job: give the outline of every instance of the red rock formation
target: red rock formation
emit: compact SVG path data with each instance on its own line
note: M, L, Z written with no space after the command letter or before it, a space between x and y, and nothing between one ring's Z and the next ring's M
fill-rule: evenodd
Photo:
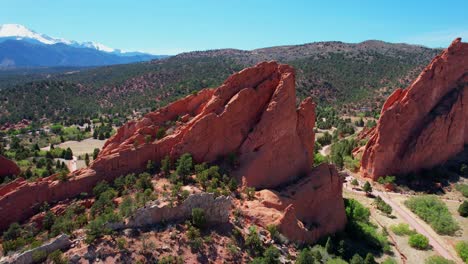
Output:
M20 168L12 161L0 155L0 178L6 177L7 176L18 175L20 172Z
M14 188L7 186L0 188L0 215L4 216L0 221L0 229L6 228L9 223L23 220L31 216L38 207L45 202L50 203L78 195L83 192L90 192L99 181L106 180L110 181L121 175L143 171L148 160L159 161L168 155L174 160L186 152L191 153L196 162L210 162L234 152L238 158L240 166L234 173L240 182L259 188L277 187L295 180L299 176L309 173L313 161L315 106L311 99L306 99L296 110L296 102L294 72L291 67L273 62L265 62L232 75L218 89L205 89L194 95L190 95L159 110L148 114L140 120L130 122L121 127L114 136L107 141L97 159L87 168L73 172L67 181L57 181L53 176L34 183L16 182ZM310 177L310 183L305 183L306 187L291 198L301 202L294 203L298 219L310 223L321 222L324 232L330 232L344 224L341 191L335 185L339 182L338 178L328 172L325 176ZM324 219L329 215L339 214L328 211L337 209L342 213L335 224L328 228ZM157 132L162 128L166 130L166 135L161 139L156 139ZM324 185L314 192L315 184ZM334 184L331 188L326 184Z
M270 224L274 224L278 226L280 232L291 240L312 243L323 236L343 229L346 223L346 217L344 209L344 204L341 198L342 188L342 181L336 170L333 166L326 164L321 164L304 177L297 182L283 188L279 191L265 190L258 191L255 196L259 199L245 202L242 208L245 215L258 225L265 227Z
M398 89L388 98L381 112L381 116L374 134L366 145L361 162L361 173L366 177L376 179L381 176L407 173L435 166L444 162L463 150L464 146L468 142L468 45L457 38L451 45L431 62L411 85L405 90Z

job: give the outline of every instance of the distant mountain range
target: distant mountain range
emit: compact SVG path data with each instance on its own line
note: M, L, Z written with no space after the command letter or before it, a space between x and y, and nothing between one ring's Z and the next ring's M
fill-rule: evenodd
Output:
M164 57L168 57L163 55L156 55L139 52L124 52L118 49L111 48L102 44L94 42L80 42L51 37L44 34L40 34L21 25L15 24L5 24L0 26L0 68L44 67L73 66L85 67L90 66L98 66L147 61Z

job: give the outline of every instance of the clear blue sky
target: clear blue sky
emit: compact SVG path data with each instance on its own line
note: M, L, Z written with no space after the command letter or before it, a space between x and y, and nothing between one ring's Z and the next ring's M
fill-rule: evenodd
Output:
M323 1L289 0L280 1L270 0L171 0L164 1L154 0L135 0L129 1L105 0L0 0L0 24L9 23L22 24L38 32L57 37L80 41L96 41L114 48L143 51L159 54L173 54L184 51L228 48L251 49L270 46L334 40L348 42L358 42L369 39L420 44L432 47L445 47L457 36L464 37L468 42L468 0L453 0L449 1L431 0L364 0L360 1L344 0L340 1L332 0Z

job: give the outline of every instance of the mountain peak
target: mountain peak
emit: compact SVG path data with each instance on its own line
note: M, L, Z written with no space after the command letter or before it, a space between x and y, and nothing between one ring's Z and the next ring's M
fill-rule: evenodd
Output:
M62 41L50 37L42 34L40 34L32 30L31 30L24 26L19 24L2 24L4 25L0 25L0 38L14 38L20 40L25 38L29 39L33 39L42 43L47 44L55 44Z

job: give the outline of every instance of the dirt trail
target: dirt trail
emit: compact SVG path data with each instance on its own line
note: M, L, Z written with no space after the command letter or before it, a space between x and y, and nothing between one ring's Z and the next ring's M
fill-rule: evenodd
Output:
M371 194L375 196L380 196L384 201L392 207L393 211L397 213L414 229L419 233L425 236L429 239L429 244L432 246L433 250L443 257L447 259L456 261L457 263L461 263L458 258L453 256L451 252L445 247L444 241L432 233L431 227L422 224L418 222L417 217L411 212L401 207L398 203L393 201L389 195L385 192L378 191L374 190ZM347 177L348 179L344 186L349 191L365 195L365 192L356 190L349 184L351 177Z
M399 214L407 223L419 233L427 237L431 246L432 246L434 251L435 251L443 257L447 259L454 260L458 259L453 257L449 250L446 249L441 243L438 238L434 236L427 230L425 226L421 225L416 219L411 212L409 212L391 199L386 193L378 191L374 191L373 194L382 198L385 202L391 206L393 210Z

